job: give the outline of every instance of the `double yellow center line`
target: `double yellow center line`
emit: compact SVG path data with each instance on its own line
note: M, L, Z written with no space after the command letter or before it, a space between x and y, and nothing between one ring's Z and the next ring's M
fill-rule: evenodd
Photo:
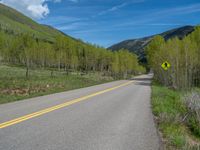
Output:
M21 122L25 121L32 118L37 117L50 112L57 110L70 105L80 102L93 97L99 95L116 89L127 85L132 83L134 81L130 81L128 82L127 82L123 84L110 88L95 93L82 97L66 102L55 106L44 109L30 114L23 116L20 117L12 120L1 123L0 124L0 129L8 127L12 125L17 124Z

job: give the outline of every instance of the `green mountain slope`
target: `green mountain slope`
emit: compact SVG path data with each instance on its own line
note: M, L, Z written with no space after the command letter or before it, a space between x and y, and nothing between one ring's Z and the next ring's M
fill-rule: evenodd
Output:
M8 32L13 34L28 33L32 34L36 37L42 40L44 40L52 42L54 41L55 36L60 35L64 34L63 33L57 30L52 27L44 25L39 24L31 19L27 17L21 13L17 11L16 10L2 4L0 4L0 29Z
M123 41L112 46L108 48L114 51L116 51L120 49L127 49L132 52L133 52L138 55L139 59L142 63L146 63L145 50L144 50L145 48L151 41L156 35L151 36L137 39L134 39ZM184 27L173 29L160 34L157 34L163 36L165 40L171 39L175 37L179 37L177 38L181 39L183 38L192 32L194 31L194 27L192 26L184 26Z

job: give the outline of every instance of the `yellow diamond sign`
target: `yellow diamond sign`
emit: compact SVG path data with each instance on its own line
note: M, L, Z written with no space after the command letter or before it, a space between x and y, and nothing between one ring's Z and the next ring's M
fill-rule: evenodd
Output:
M164 70L167 70L171 67L170 62L169 64L166 60L161 66Z

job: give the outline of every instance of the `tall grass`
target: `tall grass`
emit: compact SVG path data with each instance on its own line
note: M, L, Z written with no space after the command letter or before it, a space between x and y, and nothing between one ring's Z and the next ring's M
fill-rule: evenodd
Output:
M112 81L113 79L112 77L104 76L99 73L91 73L83 75L79 73L72 73L68 74L65 72L54 71L53 76L52 78L51 74L51 70L46 70L40 69L32 70L31 69L29 78L26 78L25 73L26 73L26 69L21 67L5 66L0 65L0 104L19 100L32 97L44 95L58 92L70 90L85 87Z
M193 149L198 149L200 145L200 137L198 136L197 136L196 132L200 131L199 129L200 125L195 123L191 121L192 115L196 120L197 118L193 115L195 114L196 106L193 105L192 110L190 110L185 100L186 96L189 97L190 94L177 91L169 89L156 83L154 83L152 87L152 102L153 112L155 116L160 131L163 139L164 144L164 148L167 150L175 149L182 150L188 148L188 150ZM195 126L196 131L190 129L192 129L190 125L191 124L192 124L194 129L194 124ZM192 114L189 113L192 111Z
M189 127L196 136L200 137L200 92L197 90L192 92L188 94L186 94L183 98L183 99L188 109L188 113L186 115L184 119L185 119Z

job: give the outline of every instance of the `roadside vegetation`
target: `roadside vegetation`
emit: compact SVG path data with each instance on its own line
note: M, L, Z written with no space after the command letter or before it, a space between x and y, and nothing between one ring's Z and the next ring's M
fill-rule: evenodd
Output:
M155 119L158 125L159 130L161 134L162 140L164 145L164 149L169 150L199 150L200 148L200 133L199 135L200 129L200 119L198 115L200 114L200 89L196 89L192 92L186 92L188 93L177 91L175 91L164 86L154 83L152 87L152 104L153 112L155 116Z
M32 69L29 73L29 77L27 79L25 75L26 69L27 68L21 67L11 66L5 65L1 65L0 68L0 104L4 103L11 102L27 98L38 96L65 91L80 88L94 85L109 82L114 80L113 77L105 76L102 73L92 72L85 74L78 72L72 72L67 74L65 71L54 71L54 74L52 78L51 74L51 70L36 69Z
M0 31L0 57L1 63L6 63L14 65L21 65L26 67L26 77L30 76L29 75L29 69L34 68L52 69L52 76L53 74L53 70L66 71L66 73L73 71L77 71L86 73L92 71L101 72L108 76L112 76L115 78L126 78L130 75L145 72L144 68L138 64L138 60L136 55L123 49L116 52L113 52L101 47L94 45L86 44L81 41L77 40L72 40L71 38L64 36L57 36L54 43L50 43L39 40L32 35L26 34L13 35L6 31Z
M163 141L165 150L170 150L176 149L181 150L199 150L200 148L200 82L200 27L197 27L193 33L182 39L175 38L170 40L166 41L160 36L156 36L148 46L146 50L148 61L150 66L154 72L154 82L152 88L152 102L153 112L155 116ZM170 62L171 66L168 70L164 70L161 66L164 61Z
M175 38L170 40L166 41L160 36L156 36L148 46L146 51L149 65L153 69L154 73L154 79L158 81L164 85L172 88L178 90L186 90L190 89L194 87L200 86L200 31L200 27L196 27L195 31L189 35L182 39ZM165 62L166 61L168 61L171 65L170 69L166 71L161 68L161 64Z
M134 75L145 72L144 68L138 64L138 60L136 55L123 49L116 52L113 52L101 47L87 43L62 35L55 36L54 42L48 42L37 38L33 35L26 33L17 33L8 28L2 29L0 26L0 103L10 102L30 97L59 92L93 85L119 79L126 79Z

